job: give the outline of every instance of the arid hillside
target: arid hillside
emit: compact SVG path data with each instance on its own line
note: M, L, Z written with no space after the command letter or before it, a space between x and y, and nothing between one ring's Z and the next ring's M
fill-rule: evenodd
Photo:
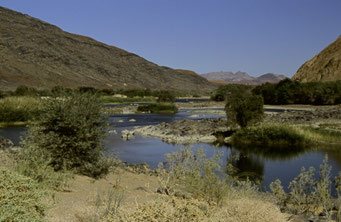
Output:
M304 82L315 82L320 81L325 82L330 81L341 80L341 35L339 38L315 56L310 60L305 63L298 69L297 73L293 76L293 80Z
M20 85L24 85L42 88L47 88L59 85L68 87L89 86L101 88L143 88L177 90L195 90L208 91L213 90L215 86L200 76L194 75L179 71L166 67L159 66L127 51L97 41L91 38L66 32L55 26L40 20L0 6L0 89L4 90L13 89Z

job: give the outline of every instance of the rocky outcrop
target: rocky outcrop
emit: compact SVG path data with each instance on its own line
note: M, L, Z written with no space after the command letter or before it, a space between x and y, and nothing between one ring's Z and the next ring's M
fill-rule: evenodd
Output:
M20 85L49 88L58 85L69 87L90 86L100 88L122 88L126 89L137 88L142 88L192 91L210 91L215 89L215 86L202 77L189 72L179 71L166 67L159 66L137 55L116 47L104 44L88 37L75 34L68 33L57 27L35 18L1 7L0 8L0 88L3 90L12 90Z
M341 80L341 35L336 41L331 44L310 60L305 63L298 69L297 73L293 76L293 80L304 82L316 82L321 81L321 82Z
M317 122L323 120L323 121L327 120L330 121L341 120L341 106L334 106L336 107L324 108L317 108L310 110L289 110L285 112L267 113L265 113L265 117L264 121L267 122L288 123L298 124L311 123Z
M147 126L134 129L133 131L125 132L123 138L129 138L129 135L139 134L146 137L156 137L161 139L165 142L170 143L182 144L203 143L214 143L217 139L216 134L221 132L225 132L229 130L226 118L220 118L216 119L211 119L189 120L180 120L169 123L162 123L158 125L152 126Z

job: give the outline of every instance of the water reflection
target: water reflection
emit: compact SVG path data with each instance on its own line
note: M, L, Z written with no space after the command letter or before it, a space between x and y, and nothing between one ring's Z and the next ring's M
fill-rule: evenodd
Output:
M262 146L250 145L247 145L243 146L234 146L234 148L243 153L248 154L252 154L266 158L270 160L289 160L310 151L311 150L301 146L295 147L270 147Z
M238 151L232 148L231 153L228 157L226 162L227 168L229 168L228 164L231 164L235 170L231 171L233 172L228 172L230 175L239 179L244 180L248 179L253 182L261 184L263 182L264 174L264 159L259 156L254 155L249 153L241 152Z

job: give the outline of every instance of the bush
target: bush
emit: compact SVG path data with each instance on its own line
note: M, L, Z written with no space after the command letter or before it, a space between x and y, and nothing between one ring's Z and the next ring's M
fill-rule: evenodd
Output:
M43 202L47 194L46 192L42 191L38 184L34 181L29 178L8 170L0 167L0 221L45 221L44 219L46 207L42 202Z
M41 100L37 98L29 97L7 97L3 99L0 99L0 122L17 122L21 121L23 122L33 120L34 118L35 117L40 115L41 104Z
M103 149L102 140L104 136L104 132L106 125L105 117L100 112L102 107L96 95L88 94L83 94L75 92L63 97L59 97L48 99L43 102L42 115L41 113L39 124L30 128L27 136L24 142L24 147L27 153L40 153L45 156L45 159L49 160L49 164L57 171L64 169L64 167L68 170L74 170L78 173L94 177L107 173L109 165L107 160L103 159Z
M202 149L198 149L196 155L188 148L184 148L177 152L175 152L166 155L166 160L165 164L160 164L158 171L159 171L161 189L168 194L173 194L177 190L188 192L196 198L204 198L208 203L213 202L220 204L226 196L228 191L227 178L223 176L223 171L221 167L221 154L216 155L210 159L207 159Z
M250 144L272 146L299 146L304 145L308 142L304 136L292 126L285 125L269 124L261 125L256 127L252 127L239 130L232 136L232 144Z
M246 93L236 94L230 96L225 107L228 120L230 124L234 125L238 125L243 128L247 127L249 125L259 121L263 118L264 111L263 106L263 99L261 96L253 95Z
M241 94L243 94L252 89L252 86L248 85L240 84L229 84L225 86L220 86L216 91L214 95L211 96L211 99L218 102L227 100L230 96Z
M341 81L327 82L316 82L302 83L288 79L285 79L276 84L266 83L256 87L252 91L254 94L263 96L265 104L277 105L286 104L303 104L326 105L335 105L341 103Z
M157 102L162 103L174 103L175 99L175 94L174 96L171 92L167 91L161 91L155 95L158 97Z
M290 192L286 193L281 185L280 179L270 184L270 189L277 199L279 205L285 210L292 213L297 214L311 214L318 215L322 213L327 216L327 219L329 219L331 215L333 208L333 202L332 198L331 193L332 182L330 176L331 170L331 166L328 165L328 157L326 156L322 164L320 165L319 176L317 179L314 174L315 169L311 166L308 171L303 168L301 172L294 180L290 182L289 186ZM340 177L336 177L334 181L340 181Z
M173 114L177 113L178 109L174 104L168 103L155 103L151 104L138 106L137 111L140 112L145 112L163 114Z
M28 177L39 183L41 187L43 187L47 189L51 189L60 191L64 191L68 186L68 182L73 176L72 172L64 169L59 171L58 172L54 170L53 166L50 165L51 159L46 159L46 155L38 149L25 149L19 153L17 157L16 166L16 171L23 175Z
M34 96L38 95L38 90L37 90L34 88L25 86L21 85L23 86L18 86L14 92L14 95L17 96Z

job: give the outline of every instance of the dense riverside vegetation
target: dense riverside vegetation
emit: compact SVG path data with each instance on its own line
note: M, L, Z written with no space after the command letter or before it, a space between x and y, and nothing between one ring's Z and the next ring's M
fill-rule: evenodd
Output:
M149 113L166 114L173 114L177 113L178 109L173 103L151 103L153 104L143 105L138 106L137 110L138 112Z
M182 91L184 92L176 91L162 90L140 89L125 89L127 90L119 89L115 89L109 88L103 89L99 89L92 87L87 87L69 88L61 86L56 86L50 89L39 89L31 87L23 86L19 86L13 91L0 91L0 98L11 96L51 96L56 93L76 91L83 93L87 93L96 94L104 96L123 95L129 98L142 97L162 97L166 94L169 99L171 94L172 98L179 97L191 96L198 97L198 92L192 92ZM166 102L172 102L170 101L163 101Z
M266 83L261 85L255 86L236 84L231 84L224 86L219 87L216 91L212 97L213 100L218 101L223 101L227 99L229 94L234 93L238 93L242 94L243 92L251 90L254 95L261 95L264 100L264 104L274 105L297 104L325 105L332 105L341 104L341 81L327 82L316 82L302 83L288 79L284 79L278 83Z
M302 83L288 79L286 79L281 81L277 84L273 84L267 83L257 86L252 90L254 94L258 95L262 95L264 99L264 103L273 105L278 104L280 105L285 104L302 104L325 105L330 105L341 104L341 81L329 82L318 82Z
M76 89L72 89L59 86L54 87L50 90L40 90L25 86L20 86L14 91L10 91L2 92L0 89L0 127L9 126L26 125L31 121L39 121L39 118L44 101L54 97L57 95L64 95L78 93L85 93L98 96L99 100L102 104L136 103L158 103L140 108L140 112L167 113L177 113L177 108L172 104L175 100L175 95L181 95L175 92L160 90L152 91L148 89L124 90L102 89L98 89L91 87L80 87Z
M23 122L30 121L39 116L41 113L42 102L40 98L34 97L25 96L17 97L19 96L14 96L12 97L8 97L0 99L0 123L3 122Z

